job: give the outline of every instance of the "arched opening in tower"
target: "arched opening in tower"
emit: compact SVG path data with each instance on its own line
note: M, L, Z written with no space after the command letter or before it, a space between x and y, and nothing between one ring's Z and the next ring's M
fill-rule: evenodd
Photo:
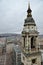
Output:
M25 64L21 62L21 65L23 65Z
M34 41L34 37L32 37L31 40L31 48L35 48L35 46L34 43L35 45Z

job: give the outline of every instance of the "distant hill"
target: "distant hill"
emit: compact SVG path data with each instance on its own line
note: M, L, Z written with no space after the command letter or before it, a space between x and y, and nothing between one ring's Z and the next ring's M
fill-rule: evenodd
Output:
M13 34L10 33L6 34L0 34L0 41L4 41L5 43L5 40L7 44L13 44L11 43L18 44L21 46L22 44L22 35L20 34ZM43 48L43 35L40 35L38 36L40 44L40 48ZM6 39L3 39L4 38Z
M43 38L43 35L39 35L39 38Z
M3 33L5 34L0 34L0 37L13 37L11 36L17 37L21 37L21 34L18 34L14 33L16 34L12 33ZM43 38L43 35L40 35L37 37L42 38Z
M0 34L0 37L7 37L18 36L18 37L22 35L20 34L16 34L6 33L4 34Z
M22 39L21 39L22 37L21 37L21 34L11 34L11 33L8 33L8 34L5 33L5 34L0 34L0 40L2 40L3 41L4 40L5 43L5 40L6 40L7 43L15 43L15 44L20 44L22 40ZM6 39L4 40L4 38Z

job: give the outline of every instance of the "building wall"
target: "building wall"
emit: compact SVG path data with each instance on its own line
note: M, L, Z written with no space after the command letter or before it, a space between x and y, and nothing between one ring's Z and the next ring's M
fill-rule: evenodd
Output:
M41 56L39 55L27 57L26 58L24 54L21 54L21 60L24 64L25 65L31 65L32 63L32 59L36 59L35 58L37 59L35 64L33 65L41 65Z
M43 51L43 37L41 38L40 36L39 39L40 49L42 49Z
M6 56L6 65L13 65L13 53L11 52L9 53L7 53Z
M5 61L5 55L0 55L0 65L5 65L6 63L5 64L6 59Z

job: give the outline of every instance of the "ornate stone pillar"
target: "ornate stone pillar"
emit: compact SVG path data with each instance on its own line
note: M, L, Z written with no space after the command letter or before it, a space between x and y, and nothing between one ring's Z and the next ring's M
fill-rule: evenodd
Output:
M38 51L39 46L38 37L36 37L36 50Z
M24 48L25 41L25 37L26 36L22 37L22 47Z
M22 47L24 47L24 37L22 37Z
M28 39L28 34L26 37L26 50L28 50L28 42L29 44Z

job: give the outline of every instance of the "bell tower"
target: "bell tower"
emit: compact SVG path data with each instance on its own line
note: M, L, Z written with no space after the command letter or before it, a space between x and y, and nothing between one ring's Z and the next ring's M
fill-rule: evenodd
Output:
M39 50L38 43L38 33L36 25L31 13L32 11L30 8L30 4L29 4L27 12L27 18L25 19L24 26L22 33L23 43L22 45L25 52L29 52L32 51L30 52L34 51L35 51L35 52Z
M36 23L35 23L35 20L33 19L31 12L32 12L31 8L30 8L30 3L28 4L28 10L27 10L27 18L25 19L25 22L24 22L24 27L22 32L22 51L23 51L22 61L23 61L24 65L41 65L41 53L40 54L39 43L38 43L38 34L40 33L37 31ZM25 59L26 59L25 62L23 61L23 55ZM27 60L31 62L27 62ZM38 59L39 59L39 60ZM25 62L26 62L26 63ZM26 64L27 63L27 64Z

